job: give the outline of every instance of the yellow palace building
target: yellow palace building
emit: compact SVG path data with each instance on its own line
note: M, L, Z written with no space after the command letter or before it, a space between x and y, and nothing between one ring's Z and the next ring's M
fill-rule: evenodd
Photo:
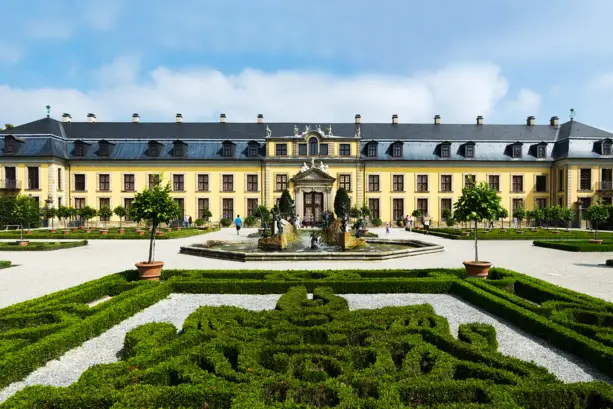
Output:
M103 207L129 206L136 192L155 182L158 172L171 184L174 198L184 210L185 216L200 217L204 208L209 208L216 222L222 217L247 216L261 203L271 208L286 188L295 199L297 214L320 220L322 211L331 210L335 191L342 186L348 191L353 203L368 205L374 216L392 222L418 209L431 217L435 226L441 219L441 210L451 207L467 183L485 181L500 194L504 206L511 212L521 206L526 210L555 204L577 210L587 207L597 195L610 204L613 191L613 134L573 120L562 124L554 116L545 124L537 124L532 116L523 123L507 125L486 124L480 115L473 124L445 124L438 114L430 124L401 123L395 114L388 123L365 123L359 114L349 123L267 123L261 114L250 123L233 123L222 113L217 123L186 122L180 113L170 122L141 122L138 114L133 114L130 122L99 122L94 114L88 114L85 121L72 121L71 115L63 114L61 121L49 117L0 131L1 192L10 194L21 193L32 196L48 206Z

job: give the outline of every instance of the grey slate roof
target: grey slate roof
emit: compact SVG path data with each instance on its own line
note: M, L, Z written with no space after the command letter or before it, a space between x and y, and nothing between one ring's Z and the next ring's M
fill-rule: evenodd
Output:
M160 155L154 159L167 160L177 160L172 155L173 141L184 141L185 160L261 160L265 155L266 129L270 128L273 138L280 137L294 138L294 125L302 134L307 124L313 131L319 124L324 130L331 126L335 136L353 138L358 125L360 129L360 155L363 160L412 160L537 161L548 161L569 158L612 158L600 154L600 143L607 138L613 139L613 134L576 121L567 122L558 127L548 125L444 124L338 123L327 124L299 123L196 123L98 122L94 123L80 122L64 123L51 118L45 118L13 128L0 131L0 135L13 135L21 140L13 154L5 154L4 149L4 138L0 138L0 156L25 157L56 157L68 159L101 160L152 160L148 156L148 142L154 140L161 144ZM222 141L231 141L235 143L234 156L230 158L222 157ZM108 158L98 156L99 144L103 139L113 142ZM83 140L87 145L84 158L74 158L74 143ZM512 158L510 145L517 142L522 142L522 159ZM247 157L247 147L250 142L256 142L260 145L258 157ZM469 142L475 142L475 158L464 157L463 146ZM547 159L537 159L535 145L545 142L547 151ZM450 158L440 158L440 146L442 142L450 142ZM367 146L368 142L378 142L377 157L367 157ZM403 143L402 157L393 157L391 145L396 142Z

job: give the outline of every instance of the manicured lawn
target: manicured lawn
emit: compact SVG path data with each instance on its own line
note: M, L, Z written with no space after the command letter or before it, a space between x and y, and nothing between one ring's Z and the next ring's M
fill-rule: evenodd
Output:
M11 261L4 260L0 260L0 269L11 267L12 264Z
M88 244L88 240L83 240L79 241L74 241L52 242L31 242L26 246L18 246L16 242L0 242L0 251L48 251L72 248L84 246Z
M451 335L447 320L437 315L429 305L350 311L342 294L400 293L452 294L573 355L607 374L613 376L613 338L611 330L613 304L507 270L493 268L488 280L465 279L463 269L348 271L258 271L166 270L163 282L138 282L134 271L115 274L76 287L0 310L0 388L22 379L33 370L174 293L241 294L283 294L273 311L254 312L234 307L201 307L187 317L180 332L170 323L151 323L137 327L126 334L120 362L92 366L69 389L31 385L5 402L6 407L116 408L168 407L199 408L332 407L369 408L450 407L482 407L468 404L485 404L489 407L556 409L563 408L613 407L613 387L602 382L563 384L540 366L498 353L496 329L486 324L461 324L458 339ZM87 303L108 296L113 298L90 308ZM307 292L314 293L313 300L307 300Z
M504 232L497 228L493 229L488 232L484 229L478 228L478 240L533 240L537 239L550 240L579 239L593 239L594 233L588 231L557 229L551 229L539 228L535 232L528 228L522 228L520 233L514 229L508 229ZM444 228L430 228L429 234L440 237L458 240L474 240L474 229ZM599 237L613 239L613 232L599 232ZM462 232L469 232L468 236L463 235Z
M576 252L609 252L613 251L613 239L604 239L602 244L594 244L589 242L589 240L560 241L536 240L532 243L536 246L562 250ZM599 237L600 239L600 232Z
M24 235L24 239L28 240L41 239L85 239L89 240L106 239L149 239L149 230L144 230L144 235L138 235L135 228L126 228L124 234L119 234L118 228L109 228L107 235L102 235L99 229L90 231L80 230L73 232L72 230L67 234L63 234L63 229L58 228L56 232L52 234L48 229L33 230L31 235ZM169 232L165 229L159 230L164 234L156 236L157 239L173 239L193 236L219 230L218 228L204 230L193 228L187 228L189 229L173 230ZM20 231L12 231L8 232L0 232L0 239L19 239L21 235Z

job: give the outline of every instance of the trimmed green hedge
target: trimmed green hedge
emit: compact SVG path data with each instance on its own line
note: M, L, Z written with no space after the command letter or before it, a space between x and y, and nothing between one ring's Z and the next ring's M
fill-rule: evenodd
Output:
M501 232L500 229L492 229L486 232L486 229L478 228L478 240L532 240L536 239L547 240L582 239L591 239L595 236L592 232L580 230L569 230L548 228L550 229L539 228L534 232L529 228L524 227L519 229L522 233L518 234L516 229L508 228L505 232ZM435 236L457 240L474 240L474 229L446 228L430 228L428 233ZM613 239L613 233L609 232L599 232L599 237L606 239ZM468 236L463 236L462 231L470 232Z
M52 242L31 242L26 246L18 246L17 243L11 242L0 242L0 251L49 251L72 248L80 247L88 245L88 240L82 240L80 241L74 241Z
M144 235L139 235L135 232L135 228L125 228L124 234L119 234L117 228L109 228L107 235L101 235L99 229L88 232L81 230L74 232L70 231L67 235L63 234L63 228L58 227L56 233L50 233L48 229L33 230L31 235L24 235L24 239L28 240L41 239L55 239L59 240L66 239L110 240L125 239L134 240L139 239L148 241L150 232L146 230ZM206 229L190 228L178 230L173 229L169 232L162 228L163 235L156 236L156 240L162 240L188 237L218 231L219 227ZM20 239L21 235L19 230L0 232L0 239Z
M593 244L588 241L553 241L535 240L532 244L536 246L574 252L609 252L613 251L613 240L606 240L599 244Z
M7 260L0 260L0 269L7 268L12 266L12 262Z
M165 270L162 283L138 282L136 271L127 271L0 310L0 388L21 379L35 369L173 293L286 294L278 300L277 310L256 313L233 307L204 307L188 317L179 336L171 324L149 324L136 328L126 336L124 359L116 364L92 366L71 388L30 387L5 402L7 408L29 407L98 408L183 407L261 408L326 403L341 407L365 407L398 408L438 404L448 408L506 407L513 408L607 407L613 404L612 387L598 382L564 385L538 366L499 355L495 330L486 324L467 324L460 326L458 340L450 336L447 321L435 315L430 305L348 312L346 301L334 294L355 293L448 293L459 297L580 358L613 377L613 304L504 269L492 268L487 280L464 279L464 269L281 271ZM108 295L114 298L90 308L87 304ZM312 301L306 300L307 291L315 294Z
M150 323L131 330L125 337L122 361L90 367L76 383L67 388L28 387L5 402L6 408L146 408L310 408L327 407L352 408L519 408L558 409L562 407L585 408L604 408L613 406L613 387L601 382L564 385L542 367L497 353L496 331L489 325L471 324L461 326L459 340L452 336L446 319L436 315L431 305L426 305L350 311L346 300L335 295L330 287L316 287L309 301L306 286L294 286L278 299L276 310L255 312L233 307L201 307L184 320L182 331L167 323Z

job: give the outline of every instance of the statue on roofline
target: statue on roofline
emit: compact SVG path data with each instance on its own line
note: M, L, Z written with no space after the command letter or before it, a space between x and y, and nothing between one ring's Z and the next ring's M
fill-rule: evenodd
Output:
M266 136L269 137L270 137L272 133L270 128L267 124L266 129Z

